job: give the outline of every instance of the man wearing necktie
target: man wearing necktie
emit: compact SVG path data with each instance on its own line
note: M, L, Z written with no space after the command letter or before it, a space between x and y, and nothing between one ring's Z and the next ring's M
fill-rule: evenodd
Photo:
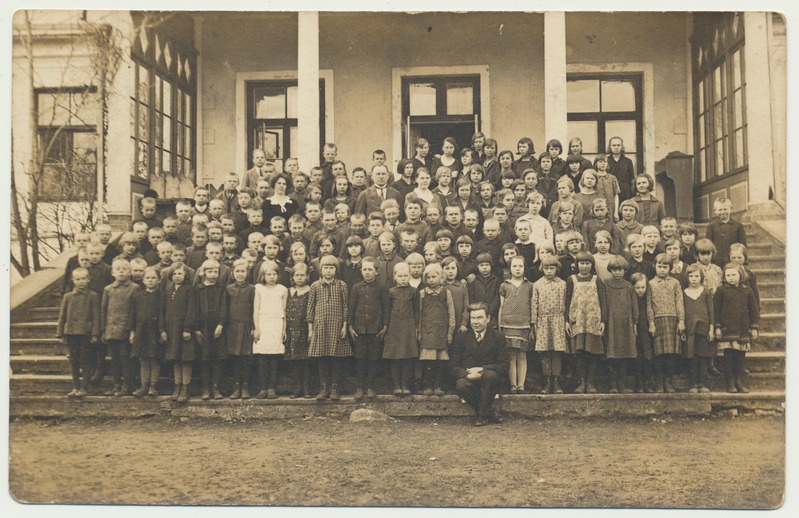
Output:
M475 426L483 426L489 423L500 423L499 419L493 409L493 402L501 381L506 378L509 365L509 359L505 339L497 330L488 327L490 317L487 305L483 303L469 305L471 329L458 334L449 350L451 375L455 378L455 390L476 412Z
M382 202L388 199L392 199L396 200L399 206L402 207L402 196L398 191L388 185L389 172L385 165L375 165L372 170L372 177L374 184L370 187L361 192L357 199L354 212L368 215L374 212L380 212Z

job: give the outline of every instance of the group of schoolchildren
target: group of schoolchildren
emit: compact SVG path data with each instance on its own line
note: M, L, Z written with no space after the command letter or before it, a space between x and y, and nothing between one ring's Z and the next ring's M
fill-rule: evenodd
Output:
M187 402L194 369L198 367L203 399L219 399L223 362L232 364L234 387L230 399L250 398L253 371L257 372L257 398L276 399L280 369L292 369L291 397L313 398L312 367L318 371L318 400L339 400L344 374L354 358L357 399L375 397L383 361L388 365L394 396L446 394L448 349L457 333L468 332L470 303L485 303L493 326L505 337L510 359L508 378L511 393L526 392L528 356L540 361L544 393L562 393L563 376L578 378L574 393L597 393L596 372L603 361L611 368L610 393L628 392L627 371L634 373L634 392L674 392L673 376L687 373L691 393L708 392L707 375L720 375L713 362L721 348L728 392L743 392L744 358L758 330L759 302L755 278L747 267L744 227L730 217L732 205L728 199L714 200L715 217L701 240L693 223L678 224L652 194L654 181L646 174L635 175L618 136L609 141L610 154L585 159L580 139L572 139L564 161L560 141L552 140L537 158L530 138L519 140L516 153L498 150L497 141L477 132L469 146L457 154L454 138L444 140L441 156L429 157L429 142L418 138L413 158L400 160L393 183L384 151L375 151L370 172L360 167L348 173L333 144L325 144L322 164L305 175L292 158L278 174L259 149L253 153L254 167L242 178L230 173L224 187L212 200L206 187L197 187L193 201L178 200L174 216L158 220L156 199L144 198L130 231L112 241L109 225L98 225L94 236L76 234L77 255L68 263L57 335L68 344L73 383L69 397L80 397L102 382L109 353L113 387L106 395L154 396L162 362L173 363L175 401ZM135 384L135 360L140 364L139 387Z

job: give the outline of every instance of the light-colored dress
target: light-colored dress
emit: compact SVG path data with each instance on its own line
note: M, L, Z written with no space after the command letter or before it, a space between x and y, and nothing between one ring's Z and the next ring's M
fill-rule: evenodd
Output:
M566 282L557 277L551 280L544 277L538 280L533 284L532 303L532 320L535 324L535 351L555 351L564 352L568 351L566 336L565 318L566 312Z
M259 283L256 287L256 297L260 297L260 306L258 314L253 316L259 323L260 338L253 345L253 354L284 354L285 350L283 339L283 333L288 291L286 287L279 284L270 287Z

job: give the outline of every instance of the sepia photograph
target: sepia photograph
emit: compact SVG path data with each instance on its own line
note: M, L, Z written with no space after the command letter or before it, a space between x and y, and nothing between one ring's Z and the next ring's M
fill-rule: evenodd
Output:
M788 14L774 10L648 11L567 10L552 3L527 6L389 5L304 8L298 4L192 6L184 1L151 10L125 10L106 2L106 9L6 7L3 75L10 89L6 136L9 251L7 501L15 513L54 512L74 506L220 506L285 508L610 509L776 510L789 500L786 449L788 57Z

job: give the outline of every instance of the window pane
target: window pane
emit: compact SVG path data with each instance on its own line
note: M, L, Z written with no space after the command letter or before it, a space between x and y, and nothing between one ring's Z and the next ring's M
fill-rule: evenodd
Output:
M287 114L286 118L298 118L298 86L290 86L286 88L287 102Z
M176 134L176 151L175 149L176 154L182 156L183 154L183 142L184 144L183 135L183 126L177 122L175 126Z
M599 93L599 80L577 80L577 81L567 81L567 108L569 112L600 112Z
M632 83L628 81L603 81L601 86L602 90L601 103L603 112L621 111L635 111L635 91Z
M142 103L149 104L149 73L147 69L140 65L138 67L139 75L138 94L138 98Z
M90 93L76 93L71 95L70 118L70 125L94 125L98 124L101 108L99 96L97 93Z
M719 176L723 175L725 171L724 166L724 145L722 140L717 140L715 144L715 149L716 171L716 175Z
M163 143L163 148L168 151L172 149L171 144L171 118L164 116L163 119L163 131L162 135Z
M179 122L183 120L183 111L184 107L182 99L182 92L178 89L176 89L176 102L175 119Z
M188 176L193 177L193 172L194 174L192 163L188 158L185 158L183 162L184 164L184 174Z
M162 152L160 148L155 148L153 156L153 174L158 175L162 174L161 163L161 156Z
M733 126L736 128L742 127L744 123L743 114L743 90L739 90L734 93L734 117L735 117Z
M191 120L192 115L191 111L192 105L191 106L192 99L191 95L185 92L183 96L184 100L184 116L186 125L192 126L192 118Z
M719 103L714 106L713 120L714 130L714 139L720 139L723 135L723 114L722 105L723 104Z
M609 142L612 137L621 137L626 155L631 155L638 150L636 134L636 123L633 119L626 121L607 121L605 124L605 133L607 142ZM609 152L609 149L605 151Z
M282 119L286 117L285 98L285 89L282 87L263 87L254 89L254 96L255 118L260 119Z
M698 99L699 111L700 113L704 112L706 108L705 104L704 93L705 81L703 80L698 83L697 87Z
M183 161L181 157L177 156L176 158L175 167L175 171L176 175L182 175L183 173Z
M735 154L736 160L735 167L738 168L746 165L745 155L744 140L744 132L742 128L735 131Z
M189 127L184 127L184 153L185 157L189 158L193 158L192 149L192 137L191 139L192 132Z
M299 153L297 146L298 144L298 130L297 126L291 126L289 129L290 141L290 145L289 156L284 158L294 157L298 157Z
M732 64L733 68L733 81L734 89L740 88L741 84L741 68L740 49L733 54L733 60Z
M704 181L707 179L706 166L706 154L708 150L704 149L699 151L700 167L700 181Z
M161 77L156 75L155 77L154 96L155 100L154 103L154 107L158 110L162 110L162 101L161 90L163 81Z
M701 114L698 118L698 125L699 147L702 148L705 146L705 116Z
M38 96L38 124L44 126L59 126L68 122L69 93L40 93Z
M145 106L140 105L138 110L139 116L138 138L141 140L148 141L150 136L149 127L149 109Z
M172 116L173 113L172 108L172 87L171 83L165 80L163 83L163 106L162 110L165 115Z
M723 64L714 70L714 97L713 101L718 102L722 97L722 70Z
M473 87L471 83L448 83L446 86L447 113L451 115L474 114L473 91Z
M172 155L170 152L164 150L163 155L163 170L164 174L170 174L172 171L171 159Z
M136 172L139 177L145 179L149 179L148 166L148 147L147 143L139 141L138 143L137 158Z
M598 138L597 121L569 121L567 124L567 128L569 139L577 137L581 139L583 146L583 154L589 154L598 153L599 149L598 142ZM568 145L566 142L564 145Z
M409 87L410 115L415 116L436 115L436 90L434 84L424 83L411 83Z

